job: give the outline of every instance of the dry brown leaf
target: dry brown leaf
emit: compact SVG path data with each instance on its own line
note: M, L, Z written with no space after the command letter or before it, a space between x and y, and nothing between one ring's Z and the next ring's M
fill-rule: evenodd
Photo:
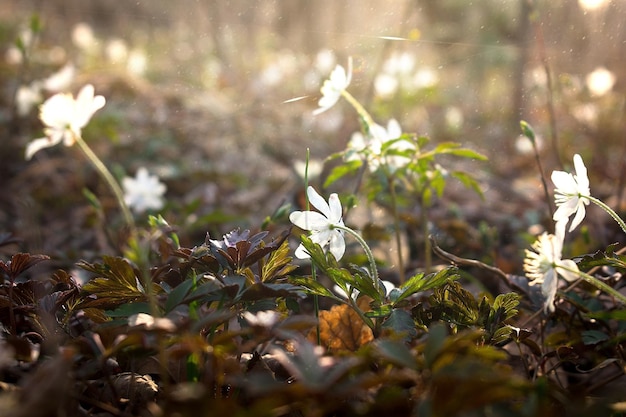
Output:
M333 306L330 310L321 311L319 316L320 338L320 344L330 350L336 351L340 350L355 351L363 345L368 343L374 339L371 329L366 325L355 311L346 304ZM316 340L316 331L313 329L309 335L310 340ZM364 299L363 303L368 303Z

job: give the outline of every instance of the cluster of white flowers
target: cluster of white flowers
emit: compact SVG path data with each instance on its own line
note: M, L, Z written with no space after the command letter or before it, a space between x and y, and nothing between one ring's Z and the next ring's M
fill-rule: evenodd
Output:
M392 172L405 166L410 162L409 158L401 155L387 155L383 150L384 145L389 141L397 139L401 137L403 133L400 125L395 119L391 119L388 123L386 128L380 125L376 124L370 127L367 137L360 132L353 133L347 147L346 160L364 159L368 163L368 167L372 173L384 165ZM406 140L400 140L387 148L387 151L397 151L399 152L416 149L414 144Z

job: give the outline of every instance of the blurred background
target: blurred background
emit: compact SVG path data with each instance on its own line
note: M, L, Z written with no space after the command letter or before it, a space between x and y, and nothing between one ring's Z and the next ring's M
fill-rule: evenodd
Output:
M432 221L458 250L487 250L505 266L507 245L515 258L523 248L524 236L551 222L530 140L520 136L520 119L533 125L546 176L554 169L572 170L572 155L581 153L590 172L592 193L623 213L626 155L624 95L626 88L626 0L480 0L312 0L195 0L163 1L3 0L0 12L0 230L20 237L26 251L53 254L61 259L93 256L110 248L110 229L121 223L112 195L77 149L59 146L40 151L32 162L23 160L25 144L43 134L36 107L57 91L77 92L83 84L92 83L108 104L95 115L83 136L118 177L133 176L139 167L146 167L167 185L164 217L179 228L184 244L201 244L207 231L217 236L235 227L258 229L262 221L288 202L297 208L302 192L301 164L309 147L315 163L342 149L359 126L355 113L344 101L319 116L313 116L322 83L337 64L346 66L349 56L354 60L354 77L349 90L382 125L394 117L405 131L428 136L434 144L451 140L489 156L489 161L452 168L469 170L481 183L486 199L452 185ZM589 216L593 231L581 239L587 248L619 239L605 216ZM98 196L100 208L85 197L86 190ZM329 168L327 163L316 183L320 185Z

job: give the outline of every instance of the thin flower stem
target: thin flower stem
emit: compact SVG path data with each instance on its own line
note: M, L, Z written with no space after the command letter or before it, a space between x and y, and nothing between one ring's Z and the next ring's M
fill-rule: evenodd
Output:
M316 330L317 344L321 346L321 331L319 321L319 298L317 294L313 294L314 313L317 320ZM308 177L308 172L310 157L310 148L306 148L306 158L305 165L304 182L306 199L306 210L309 211L310 209L310 204L308 196L308 193L306 193L309 184ZM311 273L313 281L317 281L315 264L311 263Z
M126 224L132 230L136 229L133 217L129 209L124 200L123 193L118 183L104 164L85 142L80 135L73 134L76 142L87 157L104 179L113 192L122 211Z
M370 319L372 318L367 317L364 313L358 306L356 302L356 301L351 298L349 298L348 302L349 304L352 308L359 316L366 325L374 332L376 332L376 329L377 325Z
M625 296L614 289L600 280L586 273L576 269L571 269L560 265L555 267L575 274L588 283L605 292L619 300L621 303L626 305L626 296Z
M363 120L368 127L368 128L376 124L371 116L358 100L357 100L346 90L341 90L341 94L356 111Z
M333 225L332 227L346 232L355 238L358 242L363 248L369 261L370 266L370 270L371 276L374 281L375 287L377 291L380 291L379 277L378 272L373 254L371 250L363 238L355 231L347 227L338 225Z
M388 181L388 185L390 192L391 201L392 209L394 220L394 228L398 258L399 267L398 270L400 279L400 283L403 284L406 278L405 273L404 263L402 251L400 228L398 211L397 206L397 198L392 175L387 175Z
M618 216L616 212L603 202L600 200L594 197L590 196L584 196L584 198L586 198L590 201L597 205L607 212L619 225L624 232L625 234L626 232L626 223Z

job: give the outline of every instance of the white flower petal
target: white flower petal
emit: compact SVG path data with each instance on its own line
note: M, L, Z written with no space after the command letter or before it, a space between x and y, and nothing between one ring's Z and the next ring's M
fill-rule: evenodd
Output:
M298 259L309 259L310 257L309 253L306 250L302 244L300 244L295 251L294 254Z
M576 229L576 228L583 220L585 216L586 212L585 205L580 203L584 200L580 199L578 205L574 219L573 219L569 229L569 232L571 232Z
M60 142L60 140L56 141L51 140L51 138L46 137L40 138L32 140L26 147L25 156L25 160L30 160L34 154L40 150L45 148L54 146Z
M329 223L328 219L320 213L311 211L295 211L290 214L289 218L292 223L298 227L304 230L319 230L325 227L328 227Z
M318 210L325 216L330 219L331 215L331 211L329 205L324 198L320 196L315 189L311 185L307 189L307 194L310 204Z
M556 188L556 192L568 195L576 194L576 182L573 176L569 173L561 171L552 171L551 179Z
M581 156L579 154L575 154L573 158L574 165L576 173L576 179L579 189L585 189L589 190L589 181L586 167L583 161ZM584 195L584 193L580 193Z
M575 271L579 271L577 264L573 260L568 259L562 260L557 263L557 266L559 266L558 273L565 279L570 282L576 281L579 277Z
M330 239L329 249L331 253L332 253L336 260L340 260L343 256L345 252L345 241L343 236L339 233L333 233Z
M329 203L329 213L328 217L329 221L333 224L337 224L341 222L342 216L342 206L339 198L336 193L332 193L329 198L328 205Z

